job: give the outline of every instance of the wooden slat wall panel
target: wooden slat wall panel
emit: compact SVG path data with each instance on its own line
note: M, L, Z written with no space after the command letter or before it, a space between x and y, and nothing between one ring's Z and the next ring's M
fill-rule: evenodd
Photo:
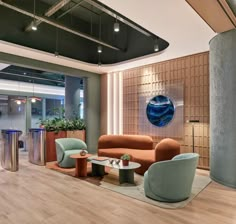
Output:
M165 86L182 82L184 85L184 134L183 139L177 139L181 145L181 152L192 152L192 125L185 122L188 120L200 120L200 124L195 124L195 151L200 154L199 167L209 169L209 52L205 52L197 54L157 63L141 67L123 71L123 119L123 134L139 134L138 129L139 113L138 108L139 94L154 95L156 90L165 89ZM154 140L155 144L161 140L161 138L157 136L152 136Z

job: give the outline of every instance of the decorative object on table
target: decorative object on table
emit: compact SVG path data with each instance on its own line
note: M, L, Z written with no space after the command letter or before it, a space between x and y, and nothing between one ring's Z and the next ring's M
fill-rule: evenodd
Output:
M118 165L119 165L120 161L120 159L118 159L114 162Z
M129 154L126 154L122 155L120 159L122 160L123 167L124 166L128 166L129 165L130 155Z
M194 125L195 123L199 123L201 121L197 120L187 120L187 123L191 123L192 125L192 152L194 153L195 152L194 145L194 136L195 138L194 133Z
M83 148L80 153L81 156L85 156L87 153Z
M109 163L112 164L113 164L114 160L115 159L109 159Z
M154 97L148 102L146 109L146 114L149 121L154 125L158 127L163 127L169 124L170 123L174 116L175 109L174 105L172 101L169 97L161 95L158 95Z

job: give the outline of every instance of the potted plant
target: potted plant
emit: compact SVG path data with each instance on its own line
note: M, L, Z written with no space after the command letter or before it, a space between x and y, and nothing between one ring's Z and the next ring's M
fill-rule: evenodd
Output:
M46 158L47 162L54 161L58 158L56 156L55 139L68 137L69 138L78 138L84 141L85 141L85 132L86 126L84 120L79 118L69 119L65 119L64 116L59 116L61 117L56 117L52 119L46 119L44 120L40 119L39 126L46 129Z
M126 154L122 155L120 159L122 160L123 167L124 166L128 166L129 165L130 155L129 154Z
M68 120L68 126L67 133L67 137L78 138L84 141L85 141L85 132L86 126L84 120L79 118L75 118L71 120Z

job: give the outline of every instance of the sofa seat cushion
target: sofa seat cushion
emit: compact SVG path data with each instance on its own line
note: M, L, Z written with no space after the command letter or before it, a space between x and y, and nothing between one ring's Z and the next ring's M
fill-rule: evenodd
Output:
M156 162L155 159L155 150L133 150L132 155L132 161L135 162L142 164L140 165L142 166L135 170L136 173L143 175L148 168L154 163Z
M107 148L105 149L98 149L98 156L102 156L107 157L120 159L120 158L123 154L127 154L131 155L132 158L132 151L135 149L121 148Z

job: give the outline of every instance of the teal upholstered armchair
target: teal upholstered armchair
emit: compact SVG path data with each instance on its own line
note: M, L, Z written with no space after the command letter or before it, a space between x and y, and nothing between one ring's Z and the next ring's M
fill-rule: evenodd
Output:
M196 168L199 156L197 153L186 153L175 156L172 160L157 162L151 165L144 175L144 187L145 195L148 197L158 201L169 202L176 202L181 201L186 199L190 196Z
M86 143L79 139L73 138L61 138L55 140L56 145L57 161L59 166L64 168L75 167L75 159L70 158L70 155L76 154L80 153L82 149L87 149L87 147Z

